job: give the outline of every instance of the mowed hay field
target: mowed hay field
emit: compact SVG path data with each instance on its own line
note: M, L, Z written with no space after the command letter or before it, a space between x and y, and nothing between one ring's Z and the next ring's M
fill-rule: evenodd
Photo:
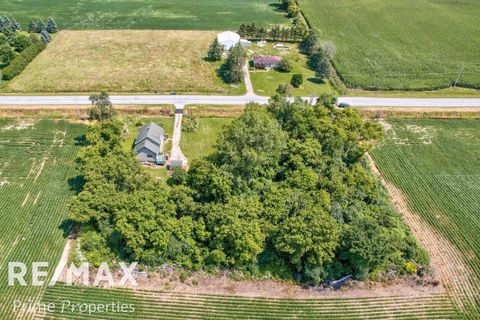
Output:
M394 199L398 203L402 203L404 199L411 214L406 215L407 220L418 237L429 250L438 276L458 306L467 314L469 319L480 319L480 120L407 120L393 119L385 123L387 142L374 150L372 154L378 167L385 177L393 186Z
M138 0L131 1L113 0L106 1L84 0L71 1L57 0L31 0L13 1L1 0L0 5L2 14L12 16L26 26L29 18L44 18L51 16L55 18L61 29L147 29L218 30L232 28L236 29L241 23L254 22L258 25L266 26L279 23L288 23L282 13L276 10L277 0L244 0L240 1L230 0Z
M480 25L479 21L480 11L480 4L479 0L447 1L413 0L386 0L382 1L360 0L339 0L333 1L311 0L299 0L302 10L309 21L320 33L322 39L333 41L337 48L337 54L334 62L336 69L349 87L386 90L395 89L435 89L449 86L457 77L463 64L464 70L459 81L461 85L480 88Z
M41 300L46 287L31 287L31 262L49 262L49 279L53 274L66 242L65 230L69 228L64 222L68 215L67 204L74 193L72 189L77 174L75 160L78 149L79 137L86 131L83 125L49 121L13 120L0 119L0 249L2 253L0 257L0 319L30 319L34 315L26 309L13 314L13 304L14 300L37 302ZM13 287L7 286L8 262L24 262L28 267L29 271L26 276L28 287L21 287L18 283Z
M217 65L204 60L209 45L216 36L217 32L199 31L185 31L117 30L115 31L61 31L42 53L17 77L12 80L7 89L8 91L33 93L38 92L95 92L103 90L110 92L132 92L169 93L174 90L178 93L227 94L241 94L242 86L225 85L216 73Z

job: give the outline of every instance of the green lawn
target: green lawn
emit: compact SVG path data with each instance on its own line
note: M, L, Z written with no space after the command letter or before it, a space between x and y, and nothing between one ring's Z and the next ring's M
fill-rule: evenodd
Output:
M61 29L171 29L194 30L212 30L237 29L241 23L254 22L258 25L268 26L272 24L287 23L283 13L277 11L277 0L245 0L241 1L225 0L141 0L129 1L115 0L105 1L83 0L73 1L51 0L39 0L7 1L3 0L0 5L2 14L14 17L27 28L28 17L47 19L50 15L55 18Z
M320 33L322 39L333 41L338 49L334 63L337 70L348 86L375 89L433 89L447 86L457 78L463 63L464 69L459 82L470 86L480 87L480 66L478 58L480 54L480 2L476 0L453 1L407 0L402 1L396 0L373 1L369 0L339 0L333 1L311 0L299 0L302 10L309 21Z
M182 132L181 144L181 148L184 154L188 159L189 163L191 164L193 160L198 159L211 153L214 149L214 145L216 142L218 135L224 126L232 121L232 118L199 118L199 128L197 132Z
M49 262L49 279L52 275L65 246L68 227L64 222L68 215L67 204L74 193L75 179L77 174L75 161L80 142L77 138L83 135L86 130L83 125L41 120L12 120L0 119L0 249L2 253L0 257L0 319L19 319L23 317L13 313L13 301L18 300L26 303L30 298L32 303L40 301L46 287L31 287L31 272L27 273L28 287L15 286L9 288L7 281L8 262L22 262L27 264L31 271L31 262Z
M288 44L290 50L286 52L274 49L272 43L268 43L263 47L259 47L255 44L250 48L253 52L250 56L251 59L254 55L272 55L284 57L290 60L294 66L292 72L280 72L276 70L264 71L251 68L250 75L255 92L260 95L269 96L274 95L279 85L284 84L289 84L294 73L301 73L304 78L304 84L299 88L292 88L291 93L294 96L318 96L323 93L333 93L334 91L329 83L319 83L314 80L315 72L311 70L307 67L307 57L299 53L297 44Z
M453 247L445 252L432 251L432 255L445 261L450 273L441 280L445 282L450 293L460 299L465 311L471 315L470 319L477 319L480 315L480 168L480 120L388 120L387 142L373 151L373 156L380 170L388 181L392 182L406 197L411 210ZM432 239L434 245L449 248L445 243ZM417 228L415 232L423 232L426 228Z

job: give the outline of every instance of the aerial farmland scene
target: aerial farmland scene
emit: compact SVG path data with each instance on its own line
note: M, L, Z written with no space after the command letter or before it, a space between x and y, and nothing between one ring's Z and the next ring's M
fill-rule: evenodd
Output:
M176 319L329 319L480 319L480 2L476 0L243 0L108 0L0 0L0 319L38 320L43 319Z

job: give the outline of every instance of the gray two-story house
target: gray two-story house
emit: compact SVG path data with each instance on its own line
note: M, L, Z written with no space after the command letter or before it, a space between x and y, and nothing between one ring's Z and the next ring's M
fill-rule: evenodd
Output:
M137 158L140 162L147 162L162 165L165 163L164 145L164 130L154 122L149 122L143 126L139 131L136 139L134 145L134 151Z

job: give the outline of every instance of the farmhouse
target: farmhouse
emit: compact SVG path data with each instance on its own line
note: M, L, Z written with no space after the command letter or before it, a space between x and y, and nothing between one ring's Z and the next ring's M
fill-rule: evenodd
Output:
M225 31L225 32L220 33L217 35L217 39L219 43L223 46L224 50L229 50L238 44L240 40L240 35L234 32L229 31Z
M153 164L163 165L165 162L165 156L163 152L164 146L164 130L154 122L149 122L140 129L135 141L134 146L134 151L137 159L142 162L155 163Z
M254 56L253 59L254 67L260 69L269 69L278 67L279 64L282 59L281 57L275 56Z

